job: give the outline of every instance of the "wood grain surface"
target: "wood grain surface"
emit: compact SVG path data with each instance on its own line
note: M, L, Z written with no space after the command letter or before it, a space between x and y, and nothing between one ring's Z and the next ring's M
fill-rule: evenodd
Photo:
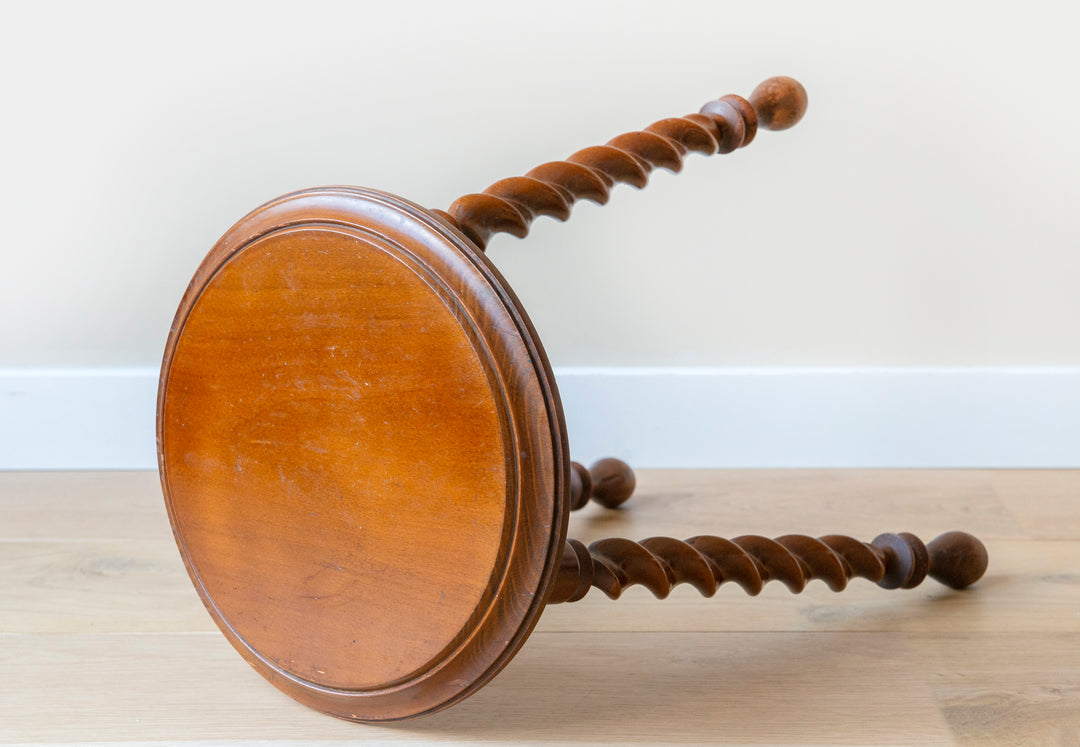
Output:
M571 533L586 541L606 536L686 535L701 531L872 535L882 531L910 531L927 535L958 528L980 535L991 555L988 575L968 591L957 592L929 583L910 591L887 591L857 579L840 595L815 581L798 597L774 584L752 599L736 588L723 588L710 600L680 586L663 602L636 586L615 602L601 595L547 609L527 644L504 672L473 697L445 712L391 727L347 723L307 709L271 687L238 656L204 612L172 541L155 473L0 473L0 667L0 743L311 744L373 739L392 743L554 741L583 743L880 744L1076 745L1080 731L1080 471L767 471L640 471L637 491L621 511L590 504L570 518Z
M344 718L384 721L433 712L465 697L497 673L523 643L537 620L565 540L569 477L565 430L549 365L521 306L486 258L444 222L405 200L372 189L328 187L294 193L269 202L239 221L206 256L181 302L165 349L158 403L158 451L166 507L192 581L223 634L267 680L306 703Z

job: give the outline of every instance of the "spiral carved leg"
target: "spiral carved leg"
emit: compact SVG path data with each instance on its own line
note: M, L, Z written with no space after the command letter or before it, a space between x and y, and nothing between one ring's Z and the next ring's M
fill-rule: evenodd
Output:
M638 542L617 538L600 540L587 547L577 540L568 540L550 603L571 602L581 599L594 586L615 600L628 585L641 584L659 598L665 598L676 584L689 583L706 596L712 596L724 581L733 581L755 596L767 581L779 580L795 593L801 592L812 578L822 579L834 592L844 589L851 578L861 576L885 588L914 588L928 575L953 588L961 589L977 581L985 571L989 557L980 540L963 532L948 532L926 545L912 534L882 534L869 544L845 536L833 535L817 538L799 535L787 535L773 539L751 535L727 539L703 535L683 541L659 536Z
M579 150L565 160L545 163L520 176L503 179L489 186L483 193L466 195L455 201L447 211L431 211L461 231L483 251L492 235L503 232L524 238L534 218L545 215L566 221L576 199L587 199L602 205L607 202L611 188L617 183L626 183L638 188L645 187L650 171L660 167L678 173L688 152L707 154L729 153L752 142L760 123L764 129L785 129L799 121L806 109L807 95L801 84L791 78L777 77L761 83L747 100L732 93L705 104L698 113L660 120L641 131L622 134L601 145Z
M591 500L611 509L617 508L631 496L636 486L636 478L632 469L623 461L613 458L604 458L592 464L588 470L578 462L571 462L571 510L581 509Z

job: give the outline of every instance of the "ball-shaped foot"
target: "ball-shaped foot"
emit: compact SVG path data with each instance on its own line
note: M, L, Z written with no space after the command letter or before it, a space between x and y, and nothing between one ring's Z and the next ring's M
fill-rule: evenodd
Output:
M790 128L799 122L805 113L808 103L808 98L805 88L795 79L784 76L776 76L768 79L757 86L751 94L749 99L757 113L759 126L769 130L782 130Z
M982 577L988 566L988 553L982 542L975 537L964 532L952 531L941 535L928 544L927 548L930 558L930 575L941 583L956 589L962 589L974 583Z
M636 479L632 468L623 461L613 458L604 458L592 464L589 470L592 477L592 498L607 508L616 508L626 501L632 494L636 485Z

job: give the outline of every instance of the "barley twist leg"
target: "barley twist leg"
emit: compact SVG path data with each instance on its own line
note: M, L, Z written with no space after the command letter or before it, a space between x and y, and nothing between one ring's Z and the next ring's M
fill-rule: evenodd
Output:
M445 211L432 211L466 235L482 251L493 234L503 232L524 238L534 218L544 215L566 220L576 199L586 199L604 205L615 183L626 183L638 188L645 187L650 172L656 167L678 172L687 153L729 153L752 142L759 126L778 131L795 125L806 111L807 99L805 89L792 78L776 77L759 84L748 100L736 95L727 95L704 105L698 113L659 120L641 131L622 134L602 145L585 148L563 160L543 164L520 176L499 180L480 193L462 196Z
M683 541L659 536L637 542L616 538L597 541L587 547L576 540L567 541L560 570L549 603L579 601L594 586L612 598L619 598L624 588L638 583L660 598L665 598L676 584L689 583L706 596L712 596L724 581L733 581L755 596L767 581L779 580L795 593L801 592L812 578L822 579L834 592L844 589L851 578L862 577L888 589L917 587L928 575L957 590L976 582L987 569L987 550L977 538L963 532L948 532L926 545L912 534L883 534L867 544L846 536L834 535L817 538L799 535L787 535L773 539L752 535L726 539L703 535Z

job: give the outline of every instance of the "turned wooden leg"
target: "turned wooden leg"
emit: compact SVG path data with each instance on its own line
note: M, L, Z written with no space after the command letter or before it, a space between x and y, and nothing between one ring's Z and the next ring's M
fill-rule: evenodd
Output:
M454 202L447 211L431 211L463 233L482 251L493 234L508 233L520 237L526 236L532 221L540 215L566 221L576 200L585 199L604 205L614 184L625 183L640 188L646 185L650 171L659 167L678 173L687 153L725 154L750 144L759 126L771 130L784 130L799 122L807 108L807 92L797 80L781 76L766 80L755 89L749 99L730 94L704 104L698 113L662 119L640 131L624 133L601 145L579 150L564 160L545 163L520 176L500 180L478 194L465 195Z
M643 585L659 598L665 598L676 584L689 583L706 596L712 596L724 581L733 581L755 596L767 581L781 580L794 594L802 591L810 580L820 578L834 591L843 590L852 577L866 578L885 588L914 588L928 575L957 590L976 582L987 569L988 553L979 539L962 532L948 532L926 545L912 534L882 534L868 544L839 534L816 538L799 535L787 535L773 539L751 535L727 539L702 535L684 541L658 536L638 542L617 538L600 540L587 547L573 538L565 544L562 562L549 603L573 602L583 598L592 586L600 589L611 598L618 598L625 587L636 584Z
M578 462L571 462L571 492L570 509L575 510L583 508L591 499L608 508L617 508L631 496L636 486L636 477L629 465L619 459L605 458L594 462L588 470Z

